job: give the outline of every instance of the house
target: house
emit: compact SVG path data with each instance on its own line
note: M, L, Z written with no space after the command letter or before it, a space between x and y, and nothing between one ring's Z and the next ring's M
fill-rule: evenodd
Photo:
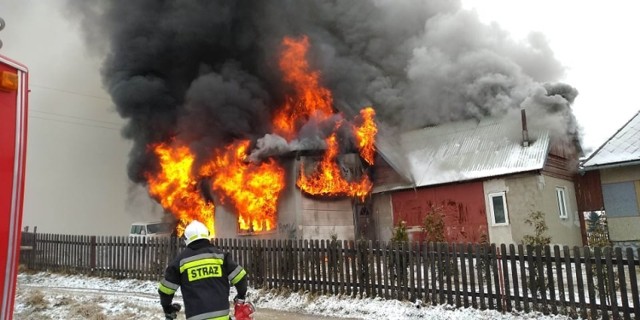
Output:
M640 110L611 137L589 156L581 162L581 168L583 179L589 183L585 183L585 194L591 196L584 199L584 211L593 211L604 210L609 231L609 238L616 245L623 247L631 247L636 248L640 247ZM598 189L593 191L594 187Z
M520 243L525 235L533 233L533 228L525 223L531 212L539 211L545 213L545 218L553 244L572 245L582 245L582 237L573 179L577 167L579 150L574 142L553 138L548 130L528 131L526 124L526 115L523 110L521 117L514 115L444 124L400 134L397 141L387 141L381 136L377 144L380 160L374 169L374 188L371 201L371 213L375 222L375 238L388 241L392 235L392 228L404 220L413 239L420 240L422 222L427 214L438 211L444 215L446 241L456 242L479 242L485 240L496 243Z

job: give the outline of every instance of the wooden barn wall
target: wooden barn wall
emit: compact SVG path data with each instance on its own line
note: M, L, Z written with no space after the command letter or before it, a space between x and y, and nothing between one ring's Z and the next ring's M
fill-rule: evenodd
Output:
M482 182L470 182L461 184L447 185L411 190L405 190L392 193L392 203L394 223L396 225L401 221L405 221L408 227L413 227L417 228L421 226L426 215L433 212L432 208L444 214L446 242L464 242L477 243L481 241L481 237L488 234L483 186ZM414 234L414 240L422 240L422 234Z
M547 175L561 179L568 180L573 180L575 174L576 174L578 166L578 151L577 147L573 142L555 139L552 139L550 149L548 154L542 171Z
M583 175L579 174L575 174L575 183L577 203L579 212L604 210L604 204L601 183L600 172L598 169L593 171L586 171Z

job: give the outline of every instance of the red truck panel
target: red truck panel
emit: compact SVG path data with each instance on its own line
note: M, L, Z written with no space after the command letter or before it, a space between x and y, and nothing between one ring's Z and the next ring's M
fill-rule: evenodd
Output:
M0 291L2 295L0 314L0 319L11 319L13 315L17 271L20 245L25 171L27 120L27 85L28 79L26 67L0 55L0 72L9 72L17 74L18 84L17 89L11 90L0 90L0 270Z

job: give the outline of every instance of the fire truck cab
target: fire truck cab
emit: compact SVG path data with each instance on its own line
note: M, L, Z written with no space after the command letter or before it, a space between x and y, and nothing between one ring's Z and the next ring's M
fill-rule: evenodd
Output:
M0 55L0 265L0 285L1 299L0 320L11 319L13 315L13 311L19 259L25 176L27 121L28 70L25 66L4 56Z

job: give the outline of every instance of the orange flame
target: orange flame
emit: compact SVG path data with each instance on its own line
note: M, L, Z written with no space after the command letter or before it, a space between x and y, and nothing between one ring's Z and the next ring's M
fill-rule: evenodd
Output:
M152 149L159 159L161 170L155 175L147 173L149 192L167 211L172 213L179 221L177 229L178 235L182 235L185 225L195 219L202 221L214 236L214 204L205 200L198 186L201 179L210 178L212 189L222 201L229 201L236 211L240 230L248 232L272 231L277 225L277 207L279 197L285 186L285 173L281 166L272 159L258 164L246 161L250 141L239 141L213 152L213 158L197 162L205 164L198 169L193 168L195 157L186 146L172 147L166 144L151 145ZM320 72L312 70L306 58L309 47L309 40L306 36L299 39L285 37L282 42L283 49L279 62L285 84L289 85L292 91L285 96L285 102L272 118L275 132L289 141L295 139L300 128L310 120L325 121L333 115L333 98L331 92L320 84ZM302 191L312 195L331 196L346 196L364 198L372 190L372 183L367 175L363 174L357 178L346 180L337 162L339 149L336 131L326 139L327 150L311 174L306 176L302 166L296 184ZM374 161L376 126L374 119L375 115L373 108L369 107L361 110L357 125L351 125L361 158L371 165Z
M374 120L375 115L375 111L371 106L360 110L360 115L362 123L360 126L355 128L355 133L361 157L370 165L374 165L375 148L374 144L376 135L378 130Z
M277 224L277 205L279 196L284 186L284 171L278 164L271 160L257 164L245 162L250 141L240 141L226 147L223 151L216 153L213 160L203 166L200 172L205 176L211 176L213 189L222 193L222 201L230 200L238 215L239 228L244 231L265 231L272 230Z
M297 182L297 186L306 193L314 195L333 196L356 196L362 199L372 190L372 183L367 175L361 176L359 181L355 181L349 182L343 178L340 168L336 162L338 154L338 143L336 134L334 133L325 140L327 145L327 149L321 161L310 177L305 176L302 166L300 172Z
M285 103L274 116L273 123L275 132L281 136L289 140L293 139L301 125L308 121L312 117L317 117L321 120L325 120L333 114L333 98L331 92L320 85L320 75L318 71L310 71L310 67L307 61L306 56L309 46L309 39L305 36L298 40L287 37L283 39L284 50L279 61L279 65L284 75L284 82L292 86L294 93L292 96L287 96Z
M158 200L164 209L172 213L178 219L177 234L181 236L187 224L194 220L198 220L206 225L209 230L212 237L215 236L214 221L214 205L203 198L197 187L197 180L192 175L192 166L195 158L191 153L188 147L182 146L173 148L166 144L157 144L152 147L160 162L161 171L155 176L147 172L146 176L148 183L149 193Z

